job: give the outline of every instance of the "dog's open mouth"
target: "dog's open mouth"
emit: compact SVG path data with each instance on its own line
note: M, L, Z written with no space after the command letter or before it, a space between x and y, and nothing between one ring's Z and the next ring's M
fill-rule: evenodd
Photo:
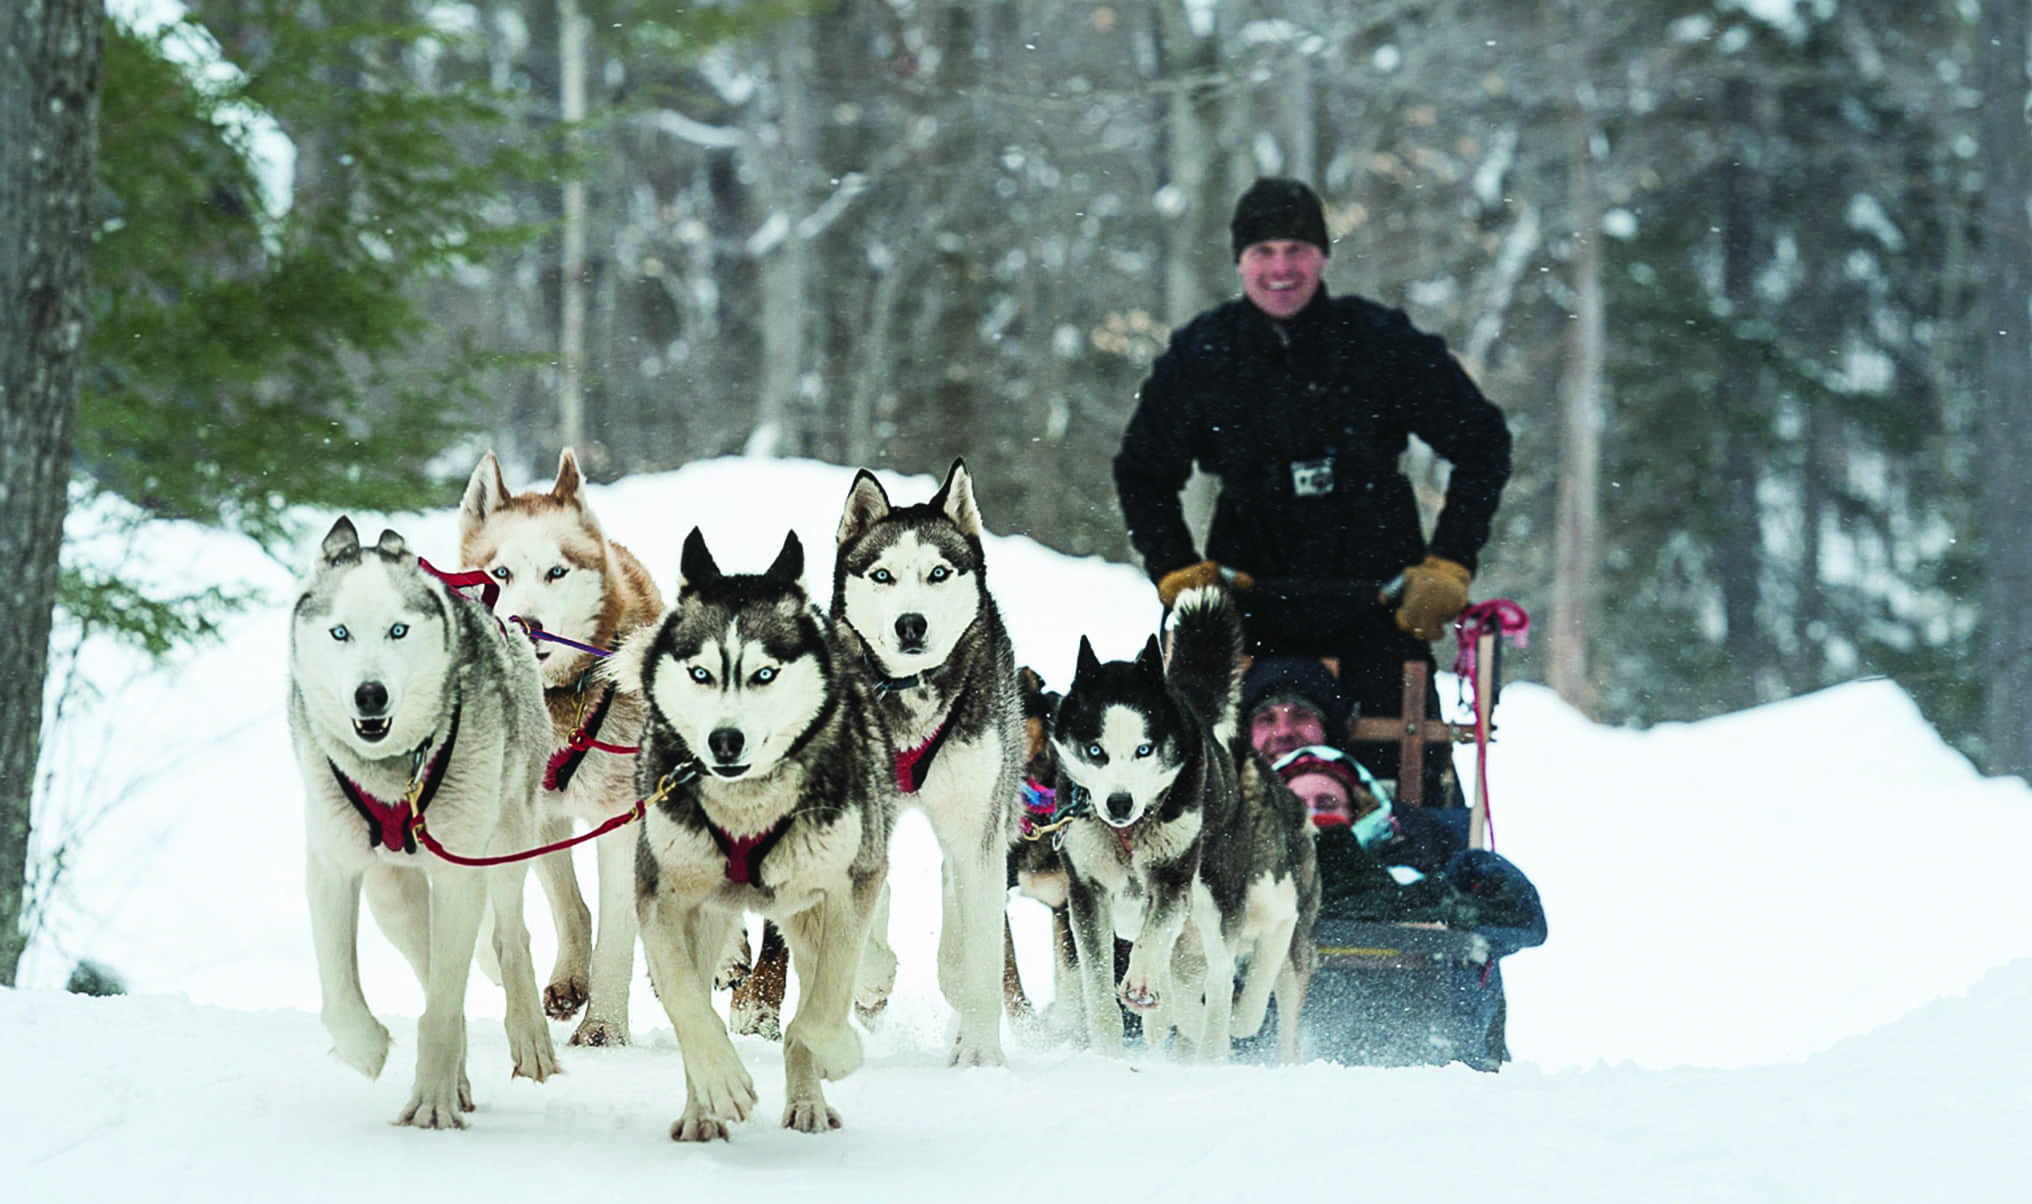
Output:
M730 779L736 778L746 773L749 768L748 763L733 765L713 765L710 770L717 776Z
M353 726L357 736L370 743L378 742L386 737L390 730L390 720L384 717L353 719Z

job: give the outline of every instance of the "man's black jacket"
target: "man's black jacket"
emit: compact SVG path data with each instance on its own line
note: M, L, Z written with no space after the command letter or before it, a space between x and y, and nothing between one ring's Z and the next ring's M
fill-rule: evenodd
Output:
M1437 337L1417 331L1402 312L1355 296L1331 298L1323 285L1311 303L1288 323L1274 323L1245 298L1210 308L1176 333L1146 380L1113 466L1128 532L1152 579L1201 560L1185 523L1179 494L1196 463L1222 484L1204 556L1261 578L1343 578L1384 581L1431 553L1474 569L1511 467L1511 439L1501 411L1487 401ZM1428 550L1410 482L1397 466L1414 434L1452 465L1445 501ZM1333 490L1321 496L1297 496L1291 465L1332 459Z

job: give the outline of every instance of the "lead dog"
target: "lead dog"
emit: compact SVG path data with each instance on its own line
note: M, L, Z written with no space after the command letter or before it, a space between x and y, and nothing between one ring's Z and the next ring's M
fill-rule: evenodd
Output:
M290 634L288 718L306 795L306 887L323 996L322 1017L340 1059L373 1078L382 1070L391 1040L364 1000L357 964L358 907L363 889L378 925L410 962L425 989L414 1089L396 1122L426 1128L463 1128L473 1102L466 1070L465 992L484 910L492 904L494 947L506 993L506 1027L515 1073L542 1081L558 1068L540 1007L522 909L524 863L485 869L456 866L419 847L421 822L444 848L469 857L525 849L535 831L535 793L548 733L536 665L524 639L504 633L489 612L425 575L399 535L385 530L376 545L363 548L351 520L341 517L323 540L319 562L295 601Z
M534 633L559 636L589 647L611 651L628 633L654 622L664 610L662 598L646 570L626 548L606 537L586 498L575 452L565 448L549 492L510 493L493 452L485 453L470 479L459 511L460 556L465 567L486 571L499 586L498 611L532 628L551 728L542 790L544 844L566 839L576 819L594 827L634 806L633 759L599 747L633 746L645 712L640 696L595 679L596 656ZM584 1004L587 1014L570 1039L574 1045L624 1045L629 1039L628 1008L637 931L634 897L634 831L623 827L595 839L599 897L597 942L569 850L540 857L536 870L551 907L559 948L544 999L549 1016L566 1021Z
M1231 1037L1252 1037L1260 1028L1274 986L1278 998L1281 1047L1286 1059L1296 1058L1297 1017L1310 964L1294 963L1293 945L1310 942L1310 916L1317 908L1318 872L1301 803L1237 742L1242 636L1237 609L1224 588L1188 590L1175 603L1168 662L1154 634L1133 662L1101 663L1083 637L1074 678L1057 708L1051 736L1060 766L1060 803L1080 816L1066 827L1062 847L1091 1048L1120 1053L1124 1029L1116 999L1143 1017L1150 1037L1174 1026L1204 1060L1225 1059ZM1125 973L1115 986L1112 934L1132 940ZM1232 990L1237 962L1248 962L1239 1001Z
M670 1135L681 1142L722 1138L757 1105L757 1094L711 1001L712 981L744 912L758 912L778 924L787 940L801 986L799 1009L783 1032L786 1087L784 1126L812 1133L840 1126L840 1117L824 1099L820 1080L843 1078L862 1062L860 1042L850 1023L855 973L885 876L894 809L889 747L876 716L866 669L802 589L803 552L793 532L762 575L722 575L696 528L684 543L677 603L658 623L628 639L610 669L623 686L646 698L648 714L637 759L637 790L653 801L641 831L637 862L641 934L653 982L672 1022L684 1059L688 1100Z
M855 475L838 529L832 611L877 677L876 706L896 753L895 784L906 803L922 807L941 848L943 901L937 960L940 989L958 1017L949 1060L955 1066L1000 1065L1004 1060L1000 1037L1007 873L1026 748L1013 646L988 588L982 538L984 530L964 461L955 459L941 488L926 503L894 507L876 477L864 469ZM885 992L895 961L879 926L871 939L862 991Z

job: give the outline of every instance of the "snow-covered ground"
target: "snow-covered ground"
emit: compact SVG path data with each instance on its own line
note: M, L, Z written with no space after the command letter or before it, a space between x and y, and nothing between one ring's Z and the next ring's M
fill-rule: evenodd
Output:
M2032 1116L2020 1069L2032 1053L2032 881L2018 867L2032 824L2032 792L2018 779L1986 780L1940 740L1894 684L1867 681L1708 722L1638 732L1598 727L1527 683L1505 690L1489 771L1498 848L1531 875L1544 896L1551 939L1505 962L1514 1063L1497 1076L1449 1069L1190 1067L1152 1056L1112 1062L1010 1029L1007 1070L944 1069L944 1013L931 968L937 913L936 848L915 816L897 834L892 935L906 962L863 1071L827 1089L847 1127L817 1138L779 1130L781 1051L757 1038L738 1042L763 1096L759 1114L723 1145L678 1148L664 1134L683 1102L682 1066L666 1020L638 969L632 1048L560 1051L568 1073L544 1085L509 1080L498 991L475 978L470 1066L479 1108L466 1133L420 1133L387 1124L407 1095L421 995L401 960L367 925L361 957L369 997L398 1039L383 1079L370 1083L327 1055L301 888L300 790L281 718L286 606L299 565L278 566L230 535L157 526L122 571L265 589L268 604L229 624L226 641L151 672L120 650L88 645L56 744L39 848L74 833L66 894L23 965L23 989L0 992L0 1194L10 1200L546 1198L560 1193L845 1200L1108 1198L1554 1200L1558 1201L2011 1199L2024 1193L2011 1150ZM728 571L759 571L796 527L820 595L851 470L811 463L728 459L594 489L597 512L670 589L682 536L698 524ZM990 539L991 581L1025 661L1062 686L1083 633L1104 657L1130 656L1159 618L1153 593L1135 568L1062 556L1010 535ZM354 516L369 538L386 520L438 564L455 562L452 515ZM1029 986L1048 996L1042 910L1019 899L1012 911ZM134 994L89 1000L59 989L79 956L118 970ZM550 961L546 911L531 884L538 967ZM928 497L935 480L887 477L899 501Z

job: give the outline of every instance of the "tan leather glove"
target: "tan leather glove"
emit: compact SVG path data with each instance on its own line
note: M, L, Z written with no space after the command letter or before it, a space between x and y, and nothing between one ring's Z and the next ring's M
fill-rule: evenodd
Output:
M1471 571L1454 561L1429 555L1418 565L1408 567L1403 574L1403 588L1395 619L1400 629L1420 639L1432 641L1444 637L1448 625L1464 611L1468 603L1468 587L1472 579Z
M1156 584L1160 600L1166 610L1171 609L1179 595L1189 589L1206 586L1223 585L1238 589L1252 588L1255 582L1247 573L1236 570L1223 569L1216 561L1208 560L1165 574Z

